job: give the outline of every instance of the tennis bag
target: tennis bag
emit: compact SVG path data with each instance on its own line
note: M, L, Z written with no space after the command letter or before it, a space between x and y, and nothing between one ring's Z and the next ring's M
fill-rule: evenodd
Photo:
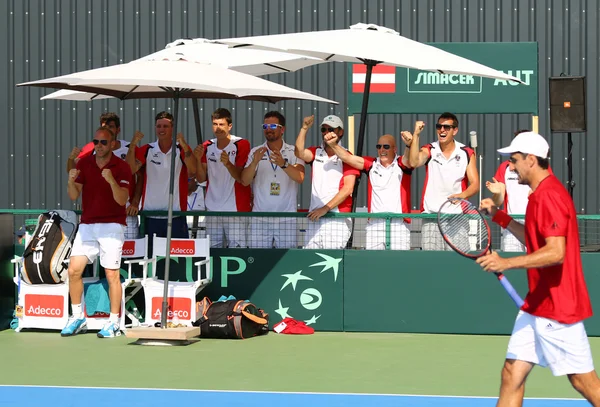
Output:
M232 300L212 302L207 296L204 299L196 304L197 308L197 314L201 317L193 324L201 327L200 337L207 338L230 339L243 339L261 335L267 334L269 330L268 325L268 314L251 303L243 300Z
M59 284L65 281L68 276L67 270L69 266L64 262L69 257L77 229L77 217L74 211L57 210L41 214L32 237L23 254L23 266L21 270L21 279L28 284Z

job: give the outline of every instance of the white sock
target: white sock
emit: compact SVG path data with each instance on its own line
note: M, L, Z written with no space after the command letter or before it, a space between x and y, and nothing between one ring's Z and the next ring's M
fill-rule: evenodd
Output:
M109 319L110 320L108 321L113 323L118 324L119 318L118 314L114 313L110 313Z
M82 305L80 304L72 304L71 306L73 317L77 319L81 319L83 316Z

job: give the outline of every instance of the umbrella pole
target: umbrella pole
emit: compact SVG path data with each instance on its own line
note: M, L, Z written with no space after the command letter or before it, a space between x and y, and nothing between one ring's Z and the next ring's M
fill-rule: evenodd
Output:
M171 157L170 182L169 185L169 194L168 215L166 251L165 263L164 286L162 307L161 320L161 329L167 329L168 300L168 287L169 283L170 261L171 240L172 232L173 205L174 183L175 167L177 156L177 129L178 113L179 97L176 92L174 99L174 118L172 138Z
M365 61L366 69L365 88L364 89L359 128L359 134L356 149L356 156L362 156L364 143L368 106L370 91L371 79L373 67L377 64L375 61L367 60ZM357 194L361 176L356 178L356 179L352 195L353 196L351 213L356 211L357 198ZM352 233L347 244L347 248L351 248L353 243L354 224L356 218L352 218Z
M195 125L197 142L198 145L202 143L202 134L200 122L199 109L198 101L197 97L192 99L193 108L193 112Z

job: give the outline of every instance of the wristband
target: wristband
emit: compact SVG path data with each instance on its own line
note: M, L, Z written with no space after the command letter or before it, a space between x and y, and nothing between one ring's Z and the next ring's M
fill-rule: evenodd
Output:
M500 226L505 229L507 228L510 223L513 219L511 216L504 211L500 210L498 210L494 216L493 215L492 221Z

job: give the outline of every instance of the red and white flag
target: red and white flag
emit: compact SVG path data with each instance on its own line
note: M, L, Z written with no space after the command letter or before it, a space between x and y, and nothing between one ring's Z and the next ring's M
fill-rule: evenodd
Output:
M370 92L373 93L395 93L395 79L396 67L384 65L375 65L372 70ZM364 93L366 77L366 70L367 68L365 64L354 64L352 70L352 93Z

